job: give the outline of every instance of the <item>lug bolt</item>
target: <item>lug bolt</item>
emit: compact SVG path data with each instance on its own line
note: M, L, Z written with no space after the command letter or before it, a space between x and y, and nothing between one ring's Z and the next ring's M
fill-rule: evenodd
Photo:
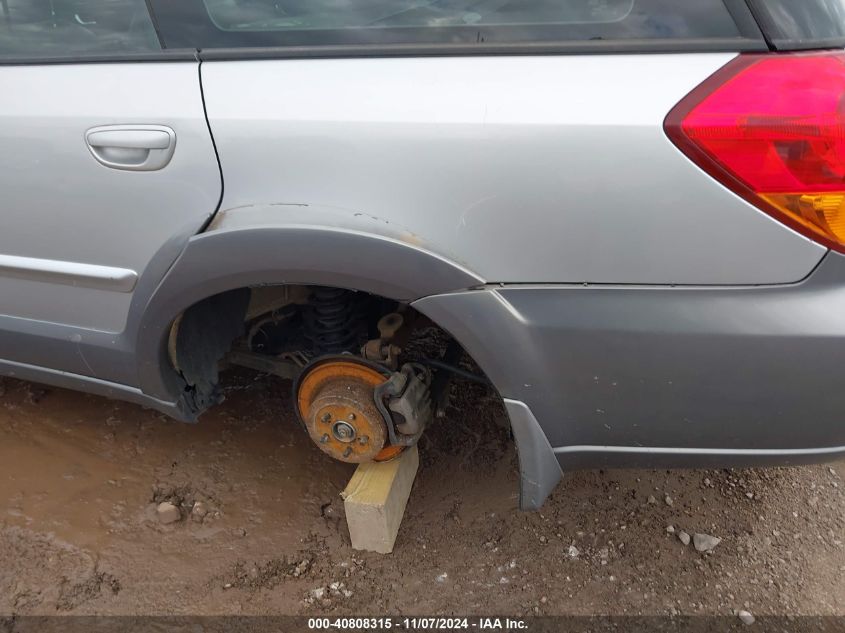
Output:
M350 456L352 452L352 448L350 447L346 447L348 448L344 451L343 456L345 458Z
M350 421L354 421L356 419L356 415L354 413L350 413L348 416L348 418Z
M321 421L324 423L328 423L330 422L332 418L331 413L327 412L322 416Z
M368 444L369 439L368 436L361 436L358 440L359 444L363 446L364 445Z
M329 435L327 434L325 434L321 437L320 442L322 444L326 444L329 440Z

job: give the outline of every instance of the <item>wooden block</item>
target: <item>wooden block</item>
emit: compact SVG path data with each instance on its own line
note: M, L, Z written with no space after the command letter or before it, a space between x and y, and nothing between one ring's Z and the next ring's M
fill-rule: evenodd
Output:
M345 512L353 549L383 553L391 553L393 548L419 464L418 447L413 446L405 450L397 459L384 463L368 463L359 465L342 494L344 501Z

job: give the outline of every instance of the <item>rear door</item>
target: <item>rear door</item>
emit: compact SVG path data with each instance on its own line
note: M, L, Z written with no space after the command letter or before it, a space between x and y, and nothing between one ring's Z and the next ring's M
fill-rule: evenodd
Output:
M87 330L120 332L125 326L132 296L157 253L171 253L167 245L199 230L216 208L222 188L215 153L205 119L195 54L162 51L145 0L3 0L0 6L0 312L0 331L22 329L23 320L55 323ZM35 359L8 347L0 350L0 358L40 364L50 359Z

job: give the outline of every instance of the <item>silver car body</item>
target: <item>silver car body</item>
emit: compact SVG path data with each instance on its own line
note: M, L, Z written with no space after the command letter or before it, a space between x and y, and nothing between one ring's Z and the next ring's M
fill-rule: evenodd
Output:
M662 128L667 112L690 91L734 56L725 54L686 55L250 61L203 63L202 73L209 117L226 179L223 213L259 204L282 204L278 213L297 223L336 226L410 241L473 271L488 283L757 284L791 283L806 277L826 250L793 232L708 178L670 143Z
M156 253L173 235L197 233L215 210L221 191L221 180L203 109L197 62L140 64L37 65L0 67L3 95L0 110L0 188L3 198L3 229L0 233L0 317L58 323L93 330L120 332L125 328L135 283ZM158 124L176 129L178 150L165 170L138 172L106 168L94 159L84 137L87 131L100 126L129 127L140 124Z
M844 400L837 385L845 330L845 259L776 221L708 176L669 142L662 125L667 114L685 95L737 55L726 52L660 54L395 57L388 58L195 60L187 52L166 63L0 65L0 205L0 373L127 399L190 421L198 414L185 405L164 349L170 325L181 312L202 298L245 285L299 283L344 286L408 302L454 335L490 377L507 405L520 454L523 507L538 507L566 467L609 465L681 465L801 461L845 452ZM133 129L173 131L172 160L153 171L109 167L91 144L89 132L103 127L120 132L131 153Z

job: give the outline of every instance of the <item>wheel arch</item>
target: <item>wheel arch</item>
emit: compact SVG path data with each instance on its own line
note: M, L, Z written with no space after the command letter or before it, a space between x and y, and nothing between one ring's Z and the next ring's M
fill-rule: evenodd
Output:
M137 329L135 344L139 385L145 394L164 400L181 400L183 386L167 358L167 341L172 323L188 308L208 298L243 287L286 284L334 286L371 293L399 301L410 302L425 296L465 289L483 284L484 280L466 268L408 240L341 226L291 224L271 205L221 212L207 231L192 237L147 301Z

